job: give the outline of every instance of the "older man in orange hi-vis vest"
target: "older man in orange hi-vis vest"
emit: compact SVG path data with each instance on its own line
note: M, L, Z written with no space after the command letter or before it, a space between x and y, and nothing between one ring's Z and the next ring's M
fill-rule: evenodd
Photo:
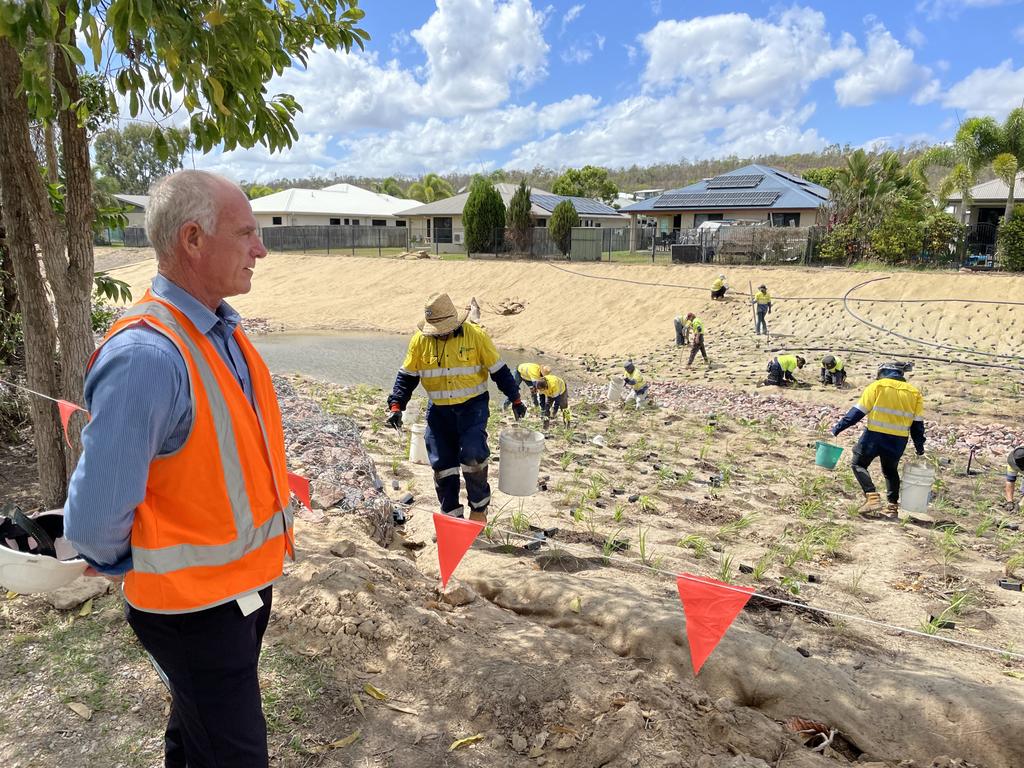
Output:
M65 511L65 534L98 574L122 582L128 623L163 673L172 697L165 737L165 766L196 768L262 768L268 765L267 737L257 669L263 635L270 616L273 583L281 576L285 557L294 558L291 509L281 417L269 370L240 328L241 317L223 299L248 292L257 262L267 255L246 195L227 179L202 171L179 171L159 181L151 190L146 215L146 232L156 251L158 272L149 291L115 323L90 362L85 381L85 400L92 419L82 434L83 452L71 480Z

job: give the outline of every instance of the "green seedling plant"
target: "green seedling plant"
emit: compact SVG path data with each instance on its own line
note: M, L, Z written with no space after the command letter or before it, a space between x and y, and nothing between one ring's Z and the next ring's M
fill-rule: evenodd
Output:
M615 532L606 537L602 546L602 557L606 565L610 558L620 547L621 539L618 537L625 528L620 526Z
M733 578L732 570L733 556L723 552L719 564L717 572L717 579L725 583L731 583Z
M1018 552L1008 558L1004 566L1004 572L1006 577L1011 578L1016 578L1016 569L1024 568L1024 552Z
M624 518L625 510L625 505L621 503L617 503L613 509L612 517L613 521L617 523L621 522Z
M726 540L734 538L740 533L750 527L757 517L757 513L753 512L741 516L736 520L725 523L714 533L714 538L720 540Z
M678 547L692 550L696 559L702 559L707 553L710 547L709 542L704 537L694 534L688 534L678 541Z
M575 456L572 451L565 451L562 455L559 460L560 467L563 471L567 471L569 466L575 458Z
M780 553L780 549L777 545L773 545L760 556L754 565L751 575L755 581L762 581L768 570L774 563L777 559Z
M638 504L641 512L646 513L652 513L657 511L657 506L651 497L647 495L641 495L638 500Z
M638 551L641 561L644 565L651 566L654 562L654 548L649 544L648 537L650 529L639 525L638 528Z

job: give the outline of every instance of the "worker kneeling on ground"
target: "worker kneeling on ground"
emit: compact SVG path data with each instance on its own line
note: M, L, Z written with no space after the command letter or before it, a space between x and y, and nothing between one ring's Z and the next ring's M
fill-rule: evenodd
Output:
M513 375L517 390L525 383L530 389L532 402L536 406L541 406L541 397L538 391L537 383L552 370L549 366L532 363L521 363L517 367ZM506 398L502 406L503 409L507 408L512 402L510 399Z
M1007 461L1006 480L1004 488L1004 493L1006 502L1005 509L1011 512L1017 509L1014 499L1015 487L1018 476L1024 464L1024 447L1019 447L1012 450L1008 456ZM1024 502L1021 507L1024 508Z
M840 357L830 354L822 357L820 376L821 382L826 385L833 385L837 388L842 388L845 384L847 375L844 362Z
M897 516L900 489L899 462L907 446L908 438L912 439L918 456L924 456L925 436L923 414L923 399L919 391L905 380L905 373L913 364L890 362L879 367L877 380L866 388L857 403L831 430L835 436L867 416L866 428L854 448L852 464L853 472L865 495L865 502L858 510L861 514L879 512L884 506L867 469L873 460L879 458L887 487L888 515Z
M570 413L568 407L568 395L566 383L563 379L556 375L548 374L537 383L538 390L544 399L544 404L542 408L543 421L544 427L548 426L550 419L561 411L564 424L569 426L570 420Z
M631 360L624 364L625 375L623 381L630 389L624 400L624 404L634 399L636 409L640 409L646 401L646 397L649 389L649 385Z
M795 370L804 368L806 361L803 356L786 354L774 358L769 364L767 369L768 375L765 380L765 385L784 386L797 381L794 375Z
M464 513L459 501L461 471L464 477L470 509L469 519L486 523L486 510L489 503L487 425L489 414L488 374L509 399L517 421L526 414L515 380L487 334L476 325L466 322L468 311L457 311L448 294L433 294L425 305L424 316L410 342L406 356L388 400L390 415L386 423L399 429L402 423L402 413L417 385L422 382L430 400L426 414L425 440L441 512L460 519Z
M723 299L728 289L726 282L726 276L721 273L711 286L711 298L714 300L719 300Z

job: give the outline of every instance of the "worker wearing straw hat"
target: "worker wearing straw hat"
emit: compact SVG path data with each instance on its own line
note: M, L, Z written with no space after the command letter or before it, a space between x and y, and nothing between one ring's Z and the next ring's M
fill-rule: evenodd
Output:
M459 500L461 471L465 481L471 521L487 522L486 510L489 503L487 425L489 414L488 374L510 401L517 421L526 414L526 407L520 399L519 388L488 335L477 325L467 322L468 310L457 310L448 294L432 294L424 308L424 316L411 340L388 402L390 413L387 423L401 429L403 411L417 385L422 384L429 398L426 420L425 440L429 459L434 473L435 488L442 513L463 518L463 509Z

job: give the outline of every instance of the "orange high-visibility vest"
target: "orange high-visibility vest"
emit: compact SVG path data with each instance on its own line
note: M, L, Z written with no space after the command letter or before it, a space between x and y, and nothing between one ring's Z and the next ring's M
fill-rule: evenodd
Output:
M209 340L178 308L148 293L113 324L104 342L125 328L143 322L172 341L184 359L188 373L192 404L192 427L184 444L173 454L155 457L150 465L145 498L136 509L131 534L133 568L124 577L124 595L136 609L162 613L193 612L221 604L271 584L281 575L286 553L294 559L291 506L287 480L285 447L279 407L268 368L239 327L233 334L246 360L252 381L254 410L237 380Z

